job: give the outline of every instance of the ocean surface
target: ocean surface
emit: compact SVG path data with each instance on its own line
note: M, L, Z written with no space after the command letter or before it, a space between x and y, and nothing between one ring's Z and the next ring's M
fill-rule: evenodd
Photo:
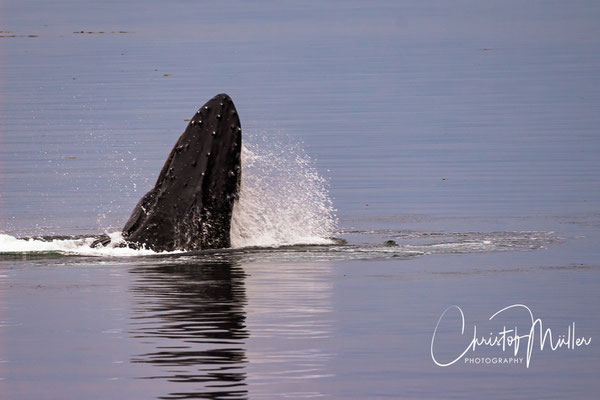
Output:
M262 2L6 0L0 3L0 399L304 399L597 398L600 383L600 4L594 1L394 1ZM228 93L235 103L243 126L242 191L234 212L231 249L190 253L89 247L93 237L106 233L116 236L140 197L152 187L167 155L196 109L218 93Z

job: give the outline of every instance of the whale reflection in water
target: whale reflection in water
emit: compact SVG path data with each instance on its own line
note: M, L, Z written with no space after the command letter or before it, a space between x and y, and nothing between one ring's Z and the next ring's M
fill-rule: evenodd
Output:
M160 399L208 398L221 399L247 398L244 340L248 335L245 324L245 311L246 295L244 283L245 275L240 267L231 263L192 263L166 264L138 267L131 270L136 276L132 289L134 301L132 322L134 327L131 333L134 339L151 348L145 353L132 356L131 363L147 363L155 366L156 374L141 378L163 381L161 388L172 388L171 393L156 395Z

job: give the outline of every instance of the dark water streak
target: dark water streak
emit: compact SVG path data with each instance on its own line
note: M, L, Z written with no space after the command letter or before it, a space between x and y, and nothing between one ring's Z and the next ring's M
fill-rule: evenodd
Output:
M244 349L244 341L248 336L245 324L245 311L246 297L244 285L245 274L239 265L228 263L187 263L183 264L165 264L132 268L129 272L135 276L131 289L134 302L132 309L132 337L151 349L146 353L131 356L131 363L148 363L154 365L157 371L155 375L139 378L163 380L180 383L180 390L158 397L162 399L182 399L195 398L230 399L247 397L245 366L247 362Z

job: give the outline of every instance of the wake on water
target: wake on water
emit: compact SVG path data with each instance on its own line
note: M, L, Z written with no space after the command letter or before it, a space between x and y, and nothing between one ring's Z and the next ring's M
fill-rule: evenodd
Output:
M283 143L265 135L250 135L242 150L242 177L239 198L233 209L231 232L232 249L212 250L201 253L207 257L218 258L220 254L241 253L265 259L275 256L280 260L290 259L295 260L308 258L314 260L391 258L395 257L406 258L428 254L465 253L488 251L527 250L541 248L557 239L551 232L427 233L397 230L381 231L339 231L334 209L329 193L327 180L318 173L313 161L298 144ZM0 234L0 259L12 259L19 255L47 257L52 256L102 256L121 257L158 255L154 251L146 249L134 249L117 246L124 241L120 232L106 232L113 239L108 247L91 248L94 237L67 237L19 238L6 234ZM357 235L368 240L369 244L349 245L333 237L344 234ZM167 254L181 254L184 252L172 252Z

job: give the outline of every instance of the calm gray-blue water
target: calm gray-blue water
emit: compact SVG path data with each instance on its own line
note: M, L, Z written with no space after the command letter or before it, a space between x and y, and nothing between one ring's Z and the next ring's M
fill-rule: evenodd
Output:
M595 398L600 388L600 6L596 1L405 1L262 2L7 0L0 3L0 398L5 399L158 398L162 399L303 398L357 399L512 398ZM118 231L141 196L152 186L169 151L197 108L217 93L228 93L236 104L244 134L242 196L234 214L233 249L214 252L163 254L123 249L91 250L88 237Z

